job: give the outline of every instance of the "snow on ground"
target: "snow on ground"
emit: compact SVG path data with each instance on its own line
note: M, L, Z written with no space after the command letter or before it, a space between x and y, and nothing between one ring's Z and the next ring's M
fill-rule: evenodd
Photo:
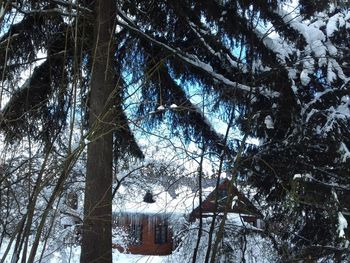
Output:
M155 256L124 254L115 249L113 252L113 262L128 263L164 263L171 262L171 256ZM42 263L80 263L80 247L76 247L72 246L73 247L68 247L59 251L54 252L47 255L43 258ZM3 255L6 249L8 243L4 242L0 249L0 259L3 259ZM11 263L12 252L6 257L4 263ZM29 250L30 252L30 247ZM38 255L39 257L39 252Z
M117 256L115 252L113 255L114 256L113 259L114 262L137 263L153 263L170 262L168 256L153 256L135 255L118 253Z

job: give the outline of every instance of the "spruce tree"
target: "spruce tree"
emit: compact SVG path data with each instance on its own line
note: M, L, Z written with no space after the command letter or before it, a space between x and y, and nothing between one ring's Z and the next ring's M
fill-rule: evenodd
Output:
M234 171L248 174L251 184L257 189L260 202L268 207L265 211L269 234L280 243L281 257L299 259L316 256L309 251L316 248L338 258L347 251L346 244L349 234L340 224L342 217L349 219L349 156L350 138L348 130L349 122L349 9L345 2L300 1L298 6L288 9L289 1L172 1L85 1L77 3L62 1L30 1L4 2L0 22L4 25L0 42L1 73L2 79L0 127L6 134L8 140L18 140L28 133L36 140L42 140L50 150L55 139L69 124L68 112L72 109L84 115L86 121L88 148L87 179L82 262L102 256L108 250L106 261L110 261L110 232L110 214L111 164L126 153L143 157L128 123L128 112L123 109L130 83L139 83L143 100L139 102L137 114L142 118L144 127L154 129L165 119L171 120L173 134L200 142L204 139L208 150L223 155L229 166L236 157L240 142L238 138L229 138L228 143L214 128L207 117L191 100L186 84L196 84L206 96L214 101L212 110L223 118L232 119L229 124L243 134L260 140L259 145L247 145L239 165ZM18 74L30 66L42 49L47 53L44 62L34 68L27 81L20 87L10 84L18 78ZM106 236L89 256L91 238ZM98 199L92 202L91 187L100 178ZM83 96L80 107L75 108L73 96L77 89ZM3 97L9 93L12 97L4 106ZM19 22L15 16L16 11L21 14ZM89 237L89 230L98 231ZM106 223L96 225L96 219ZM73 150L68 146L67 157ZM173 103L179 107L170 108ZM102 208L94 209L100 203Z

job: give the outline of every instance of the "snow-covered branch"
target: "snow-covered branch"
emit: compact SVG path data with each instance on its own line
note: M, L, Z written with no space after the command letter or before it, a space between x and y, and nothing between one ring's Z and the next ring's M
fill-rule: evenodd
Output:
M255 92L257 91L256 87L252 87L232 81L221 74L215 72L211 65L202 61L195 55L186 53L176 48L173 48L168 45L157 40L142 31L134 26L120 20L116 22L121 26L127 28L131 31L159 46L163 48L183 61L192 66L206 73L211 76L218 81L226 85L236 89L239 89L246 92Z

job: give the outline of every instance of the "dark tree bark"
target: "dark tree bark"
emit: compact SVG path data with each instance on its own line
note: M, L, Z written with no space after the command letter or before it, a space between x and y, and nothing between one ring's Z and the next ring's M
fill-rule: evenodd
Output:
M94 33L94 50L92 50L92 68L90 98L89 103L90 109L89 116L90 138L91 142L88 146L87 168L85 194L84 213L84 220L82 240L81 262L112 262L112 236L111 232L112 198L112 171L113 149L112 143L113 139L112 134L113 127L112 122L112 94L114 87L114 78L111 63L113 54L114 44L113 37L115 13L115 4L113 0L99 0L95 2Z

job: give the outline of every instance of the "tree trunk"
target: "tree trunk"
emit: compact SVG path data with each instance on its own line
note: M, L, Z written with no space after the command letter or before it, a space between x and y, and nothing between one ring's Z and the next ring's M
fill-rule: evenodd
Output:
M112 132L113 127L112 122L112 94L114 87L114 76L111 64L113 55L114 45L113 37L115 13L115 1L111 0L95 0L94 35L94 48L92 51L92 68L90 98L89 102L90 110L89 114L90 142L88 146L87 169L85 190L84 213L84 220L82 237L81 258L81 263L94 262L112 262L112 236L111 232L112 214L112 163L113 159Z

